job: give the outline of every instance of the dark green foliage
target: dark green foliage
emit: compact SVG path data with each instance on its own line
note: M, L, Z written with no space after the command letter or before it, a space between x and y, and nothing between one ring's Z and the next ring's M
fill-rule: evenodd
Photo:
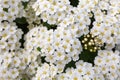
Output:
M41 52L41 48L39 47L36 49L40 52Z
M51 25L46 22L42 22L44 27L45 25L49 31L49 29L51 29L55 30L57 27L57 25Z
M67 64L66 65L63 72L66 72L64 71L68 68L75 68L76 66L75 67L75 63L76 62L72 61Z
M3 12L4 11L8 12L8 8L3 8Z
M28 25L27 20L26 22L26 18L22 17L23 18L16 18L14 21L18 27L18 28L22 29L23 33L21 41L20 39L21 44L21 48L24 48L24 44L25 40L24 39L24 35L29 31L27 27Z
M24 6L24 10L27 6L28 2L22 2L22 5Z
M24 17L20 17L22 18L16 18L14 22L15 22L20 25L23 24L27 24L26 18Z
M77 7L77 6L79 2L79 0L68 0L70 1L70 5L75 6L73 7Z
M97 52L91 52L87 50L83 50L83 51L79 56L79 60L82 60L86 62L92 63L94 66L94 60L97 55Z
M89 26L89 30L93 27L93 23L95 20L94 15L92 11L91 13L93 16L90 18L91 22Z
M22 78L21 80L28 80L26 78Z

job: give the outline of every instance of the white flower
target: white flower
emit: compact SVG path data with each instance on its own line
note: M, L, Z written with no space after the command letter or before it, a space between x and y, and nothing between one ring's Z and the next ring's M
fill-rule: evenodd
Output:
M57 69L58 71L57 67L51 64L50 67L50 75L53 79L57 73Z
M6 12L0 11L0 21L8 19L7 18L7 15L6 17L7 13Z
M54 33L54 37L55 41L60 41L61 39L62 37L63 39L63 35L59 32L57 31L59 30L55 30Z
M48 20L48 18L50 15L46 13L48 12L46 12L42 14L41 15L41 19L45 22L49 21Z
M106 62L101 59L102 58L97 57L96 56L95 61L94 63L98 65L101 65L105 63Z
M37 70L39 76L40 74L41 78L41 79L49 76L49 65L47 64L43 64L45 65Z
M51 45L47 45L45 48L46 55L47 54L53 54L54 50L54 47Z
M74 39L73 41L72 39L72 46L75 48L79 48L80 47L81 49L81 44L79 40L78 39Z
M77 66L76 72L77 70L78 74L82 75L81 76L85 74L85 68L82 66Z
M30 59L29 56L25 56L24 54L23 58L22 63L26 63L24 64L26 65L30 63ZM26 55L27 55L27 54L26 53Z
M17 37L18 36L15 35L11 36L8 40L9 43L16 43L17 41Z
M95 61L95 66L98 66L98 69L99 67L102 75L106 75L105 78L110 79L109 74L111 74L115 72L117 72L119 64L120 58L119 54L120 54L118 51L112 52L114 51L108 50L102 50L98 52L99 55L99 53L101 54L96 57L94 63ZM96 60L98 59L96 58L101 59L97 62ZM118 75L118 73L117 73L113 75ZM99 62L103 62L101 64ZM115 79L117 79L116 77Z
M69 80L69 77L68 79L64 73L57 75L57 80Z
M62 20L64 17L65 19L65 14L67 14L63 11L58 11L60 12L55 12L57 13L53 16L58 17L58 22Z
M57 4L59 11L63 11L66 10L66 6L63 4L59 3Z
M22 68L23 70L27 67L26 66L25 62L21 62L19 66L21 70Z
M109 50L113 49L115 46L114 41L113 43L107 44L106 44L105 48Z
M65 52L62 50L58 50L60 51L55 51L54 56L56 60L63 60L65 56Z
M71 76L70 80L81 80L82 78L79 74L75 73Z
M68 77L73 75L74 73L74 68L67 68L66 71L66 76Z
M79 58L79 54L75 53L74 53L72 57L73 61L77 61Z
M0 77L4 77L3 78L7 77L8 73L8 72L5 68L1 67L0 70Z
M99 4L100 9L104 10L108 10L109 6L109 3L105 1L100 1Z
M49 15L47 19L49 24L55 24L56 22L57 17L50 16Z
M6 62L10 63L12 60L12 55L7 52L6 54L5 52L3 57L5 58L3 58L5 62Z
M63 42L62 45L62 49L67 52L70 52L70 49L71 45L67 43Z
M19 4L17 3L21 1L19 0L18 1L18 2L17 2L14 0L10 0L10 2L9 2L11 6L16 5L17 5Z
M7 40L10 36L11 35L7 32L10 30L5 30L7 31L3 31L1 35L2 35L2 40Z
M61 47L62 41L60 40L55 40L53 46L54 44L54 48L58 50L59 50L59 47Z
M65 54L64 61L66 64L70 62L72 60L69 54Z
M15 67L14 69L10 69L10 72L13 79L17 78L18 74L19 76L19 72Z
M53 57L57 57L56 56L49 54L48 53L48 57L47 55L45 59L47 62L53 63L57 60Z
M17 30L16 31L16 27L10 27L9 30L10 34L14 34Z
M14 57L12 61L12 66L19 67L20 63L20 59L18 57Z
M41 4L44 4L40 6L41 8L42 9L47 10L51 7L49 1L45 1Z
M8 8L9 6L9 0L1 0L0 3L1 5L2 3L2 7Z
M13 15L18 14L18 10L17 12L18 8L18 7L13 6L9 8L8 11L9 12Z
M0 48L3 49L7 46L7 42L1 40L0 43Z

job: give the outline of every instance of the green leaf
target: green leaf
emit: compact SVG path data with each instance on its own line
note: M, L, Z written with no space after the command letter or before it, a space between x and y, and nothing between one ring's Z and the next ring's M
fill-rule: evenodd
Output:
M25 17L20 17L22 18L16 18L15 21L16 23L21 24L26 24L27 22Z
M72 7L77 7L78 3L79 5L79 0L68 0L70 1L70 5L74 6Z
M22 4L24 7L24 9L28 7L27 6L29 2L22 2Z
M43 26L46 26L48 30L51 29L56 29L57 25L53 24L51 25L46 22L43 22Z
M39 47L36 49L40 52L41 52L41 48Z
M97 52L91 52L87 50L83 50L83 52L81 52L81 54L79 56L80 59L78 60L82 60L86 62L92 63L94 66L94 60L97 55Z
M8 8L3 8L3 11L8 12Z
M26 78L22 78L21 80L28 80Z

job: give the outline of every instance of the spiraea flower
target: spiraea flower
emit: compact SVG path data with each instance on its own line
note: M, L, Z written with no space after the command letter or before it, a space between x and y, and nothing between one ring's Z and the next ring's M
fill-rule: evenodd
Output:
M0 8L0 22L4 20L6 20L10 22L14 21L17 17L22 17L23 15L23 10L24 12L23 7L21 0L16 0L18 1L12 0L0 0L0 5L1 3Z
M0 0L0 80L120 80L120 0Z
M37 27L33 29L27 34L25 39L28 40L25 43L26 46L25 47L29 53L30 52L36 50L38 49L36 48L40 48L41 50L39 54L42 56L45 56L45 60L48 62L53 63L60 66L64 66L60 68L63 69L60 71L63 71L65 64L66 64L72 60L75 61L79 59L79 55L82 50L82 48L81 44L79 40L73 36L70 35L72 35L68 28L56 27L58 28L54 31L52 30L48 30L46 29L48 28L40 26L42 27Z
M19 49L21 44L20 44L19 40L21 39L23 33L21 29L17 28L16 24L14 23L2 22L4 23L0 23L1 28L0 33L0 53L3 54L5 52L7 52Z
M95 75L94 70L94 66L93 68L92 64L85 62L84 63L81 59L80 61L76 62L76 68L74 69L75 68L70 68L66 69L65 73L62 73L56 76L57 78L57 80L85 80L83 79L88 80L89 80L93 79L94 73Z
M51 64L50 65L46 63L43 64L39 67L38 68L37 72L35 76L36 77L32 79L34 80L48 80L46 79L52 80L57 74L57 67L55 65Z
M119 57L120 53L119 51L115 51L115 52L108 50L110 51L106 50L100 50L99 49L98 54L97 58L96 56L94 61L95 63L96 70L98 69L99 71L100 72L96 71L99 75L100 74L102 74L103 75L105 79L112 80L116 80L120 75L119 75L120 61L120 55Z

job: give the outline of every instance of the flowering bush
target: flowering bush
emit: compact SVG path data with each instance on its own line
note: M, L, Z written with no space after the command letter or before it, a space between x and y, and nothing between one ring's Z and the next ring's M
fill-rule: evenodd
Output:
M120 80L120 0L16 0L18 1L12 0L0 0L0 80Z

